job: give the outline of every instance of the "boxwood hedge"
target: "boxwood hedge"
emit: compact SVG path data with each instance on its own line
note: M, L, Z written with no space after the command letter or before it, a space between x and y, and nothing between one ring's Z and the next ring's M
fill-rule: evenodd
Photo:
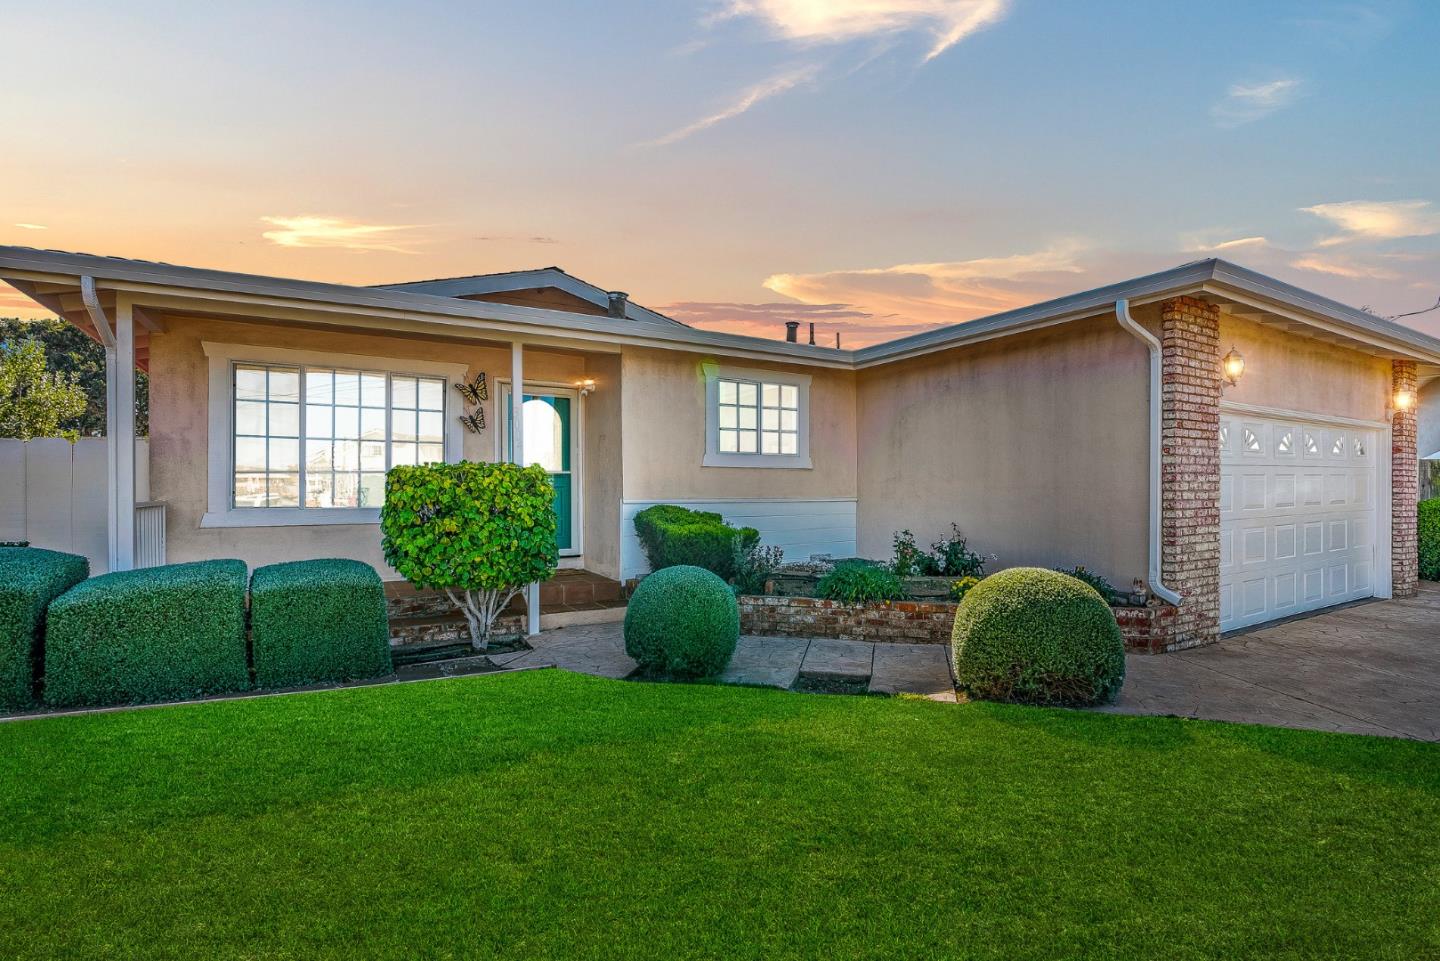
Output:
M83 582L57 599L50 605L45 634L45 702L57 706L159 701L248 689L249 683L245 636L246 565L240 560L213 560L106 574Z
M646 673L686 678L710 677L723 671L733 655L739 636L738 604L732 591L717 575L696 566L674 566L652 574L643 579L628 602L623 628L626 651Z
M40 665L46 611L49 603L88 576L88 560L82 556L29 547L0 547L0 710L20 710L32 704L36 670Z
M736 528L728 525L719 513L695 511L680 506L663 504L650 507L636 514L634 520L636 532L653 571L681 565L705 568L728 582L737 574L737 561L745 556L759 542L759 532L753 528Z
M280 687L381 676L392 672L386 606L382 582L371 565L348 559L321 559L275 564L256 569L250 584L253 665L257 687Z
M958 687L971 697L1043 705L1083 706L1110 702L1119 692L1126 672L1122 636L1106 600L1091 586L1066 574L1035 568L1013 568L987 577L969 589L956 612L952 640L953 667Z
M1418 505L1418 532L1419 576L1424 580L1440 580L1440 497L1421 500Z

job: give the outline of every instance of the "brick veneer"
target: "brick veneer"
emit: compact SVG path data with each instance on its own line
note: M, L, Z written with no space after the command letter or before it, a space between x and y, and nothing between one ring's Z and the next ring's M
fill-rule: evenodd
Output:
M1414 407L1408 411L1396 411L1391 426L1392 542L1392 594L1396 597L1414 597L1418 591L1417 511L1418 483L1417 442L1417 412ZM1417 388L1416 362L1407 360L1392 360L1392 390L1416 392Z
M742 634L760 636L813 637L888 643L950 644L957 603L901 601L888 604L850 605L835 601L800 596L744 595L739 598ZM1144 608L1113 608L1127 651L1156 652L1165 650L1172 634L1171 625L1177 609L1159 604Z
M1218 438L1221 388L1220 373L1219 311L1216 306L1191 297L1180 297L1161 304L1162 394L1161 562L1163 582L1182 596L1182 603L1170 623L1171 634L1163 649L1171 650L1211 643L1218 637L1219 609L1219 497L1220 463Z

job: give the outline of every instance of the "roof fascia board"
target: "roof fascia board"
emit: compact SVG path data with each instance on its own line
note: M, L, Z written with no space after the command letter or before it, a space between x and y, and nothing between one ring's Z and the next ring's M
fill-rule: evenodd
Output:
M358 307L379 315L433 321L438 314L466 327L482 322L520 338L553 336L601 339L612 342L702 353L710 351L749 358L813 366L849 368L853 352L762 339L693 328L668 321L662 324L630 323L613 318L385 290L281 279L271 279L188 268L167 271L162 265L134 265L107 259L62 254L16 256L0 249L0 275L38 281L78 284L79 275L90 273L107 288L132 292L142 297L176 295L218 303L281 306L299 301L320 312L343 312Z

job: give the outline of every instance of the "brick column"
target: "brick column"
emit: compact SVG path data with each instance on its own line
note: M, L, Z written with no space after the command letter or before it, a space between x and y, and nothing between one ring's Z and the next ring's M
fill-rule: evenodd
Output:
M1161 560L1163 582L1183 597L1166 648L1171 650L1211 643L1218 637L1219 609L1219 501L1220 455L1218 438L1221 388L1220 371L1219 308L1196 298L1182 297L1161 304L1162 382Z
M1413 407L1407 411L1397 411L1393 417L1391 431L1391 474L1392 496L1391 536L1392 592L1394 597L1414 597L1418 591L1417 503L1418 491L1417 434L1417 409ZM1417 390L1416 362L1408 360L1392 360L1392 391L1408 390L1414 394Z

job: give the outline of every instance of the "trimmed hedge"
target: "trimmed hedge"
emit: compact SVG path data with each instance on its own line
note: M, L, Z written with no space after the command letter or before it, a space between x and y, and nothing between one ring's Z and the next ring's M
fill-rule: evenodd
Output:
M1440 498L1429 498L1418 503L1418 531L1419 577L1426 580L1440 580Z
M715 573L693 566L673 566L652 574L642 580L629 600L624 621L625 649L645 673L691 678L714 676L724 670L734 652L739 636L739 607L733 592Z
M50 605L45 638L45 702L55 706L111 704L168 700L243 690L250 686L246 654L245 625L246 565L240 560L213 560L106 574L77 585Z
M88 560L82 556L29 547L0 547L0 710L21 710L32 705L36 671L41 662L46 611L51 601L88 577Z
M322 559L275 564L256 569L251 580L251 643L255 680L258 688L296 686L326 681L354 680L386 675L393 671L383 584L375 570L364 562L345 559Z
M676 566L693 566L703 568L729 582L737 575L737 561L747 556L759 541L759 532L753 528L736 528L728 525L719 513L696 511L674 505L655 505L636 514L634 520L635 529L653 572Z
M1091 586L1066 574L1035 568L1014 568L989 576L970 588L956 612L952 638L952 653L957 686L971 697L1031 704L1079 706L1107 703L1119 692L1126 672L1122 636L1106 600Z

